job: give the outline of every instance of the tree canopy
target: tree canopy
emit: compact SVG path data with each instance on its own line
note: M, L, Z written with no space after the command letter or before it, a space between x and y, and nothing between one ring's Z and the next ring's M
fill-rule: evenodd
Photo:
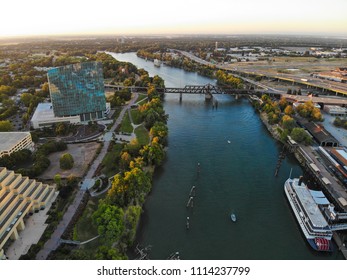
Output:
M0 132L8 132L13 131L13 126L11 122L7 120L3 121L0 121Z
M60 168L66 170L70 169L72 168L74 164L74 160L71 154L67 153L64 153L60 158Z
M124 229L124 213L121 207L103 202L100 202L97 210L92 214L93 221L97 227L99 233L109 245L117 241L121 235Z

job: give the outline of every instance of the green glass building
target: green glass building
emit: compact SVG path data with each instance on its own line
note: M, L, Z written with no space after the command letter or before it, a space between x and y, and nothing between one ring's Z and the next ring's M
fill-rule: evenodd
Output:
M106 101L104 91L104 85L102 68L102 64L99 62L87 62L59 67L48 70L48 78L50 93L54 115L57 117L63 117L79 115L82 122L87 121L101 119L103 118L106 110Z

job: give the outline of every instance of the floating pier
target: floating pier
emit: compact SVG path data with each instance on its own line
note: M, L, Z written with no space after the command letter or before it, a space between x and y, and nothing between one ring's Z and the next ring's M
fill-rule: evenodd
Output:
M189 207L189 205L192 209L193 207L193 196L190 196L190 197L187 203L186 207Z
M280 167L282 163L282 161L285 157L286 153L285 151L285 147L284 146L279 156L276 167L274 176L277 177Z
M189 193L190 197L196 196L195 195L195 186L192 186L192 187L190 191L190 195Z

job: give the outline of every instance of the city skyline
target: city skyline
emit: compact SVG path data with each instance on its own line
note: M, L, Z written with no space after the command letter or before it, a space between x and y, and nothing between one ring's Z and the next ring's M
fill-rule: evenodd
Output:
M140 35L197 34L287 34L347 36L347 18L344 13L347 9L347 0L332 0L328 3L318 0L314 2L301 0L283 1L266 0L262 1L248 0L241 1L219 0L213 2L189 1L177 0L171 3L165 3L153 0L144 1L116 2L107 0L91 1L73 1L63 0L56 4L48 6L46 1L40 0L26 1L18 0L4 2L1 8L4 12L0 20L1 27L0 38L20 36L75 35Z

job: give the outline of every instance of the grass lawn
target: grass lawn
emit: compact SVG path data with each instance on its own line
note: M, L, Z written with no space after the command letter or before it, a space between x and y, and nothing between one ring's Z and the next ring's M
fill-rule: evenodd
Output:
M106 193L98 197L94 198L90 198L86 207L82 215L79 219L75 226L74 231L74 239L81 242L86 241L93 238L97 236L98 234L97 228L93 225L92 218L92 214L97 210L99 201L101 199L105 199ZM103 245L102 239L98 238L85 244L80 246L80 250L84 251L89 254L94 255L96 251L99 246Z
M139 102L145 99L146 97L147 99L147 94L139 94L137 100L135 101L135 105L138 101Z
M138 109L133 109L129 112L131 112L132 119L135 125L137 125L142 123L141 119L141 115Z
M97 228L93 225L92 220L92 214L97 210L98 206L98 202L99 198L90 198L82 216L79 219L75 227L74 232L74 239L82 242L90 239L98 235L98 233Z
M133 128L131 124L130 118L128 113L126 112L123 118L119 131L122 132L131 133L133 132Z
M108 152L105 156L102 162L103 167L102 172L103 173L108 177L110 177L118 173L119 172L119 168L117 162L117 158L118 158L123 147L123 145L121 144L114 144L111 151Z
M112 114L112 118L116 120L120 114L120 113L122 109L122 107L117 107L113 109L115 110L115 111L113 115Z
M135 133L138 141L140 145L146 145L148 144L150 139L149 134L146 128L142 125L135 129Z

